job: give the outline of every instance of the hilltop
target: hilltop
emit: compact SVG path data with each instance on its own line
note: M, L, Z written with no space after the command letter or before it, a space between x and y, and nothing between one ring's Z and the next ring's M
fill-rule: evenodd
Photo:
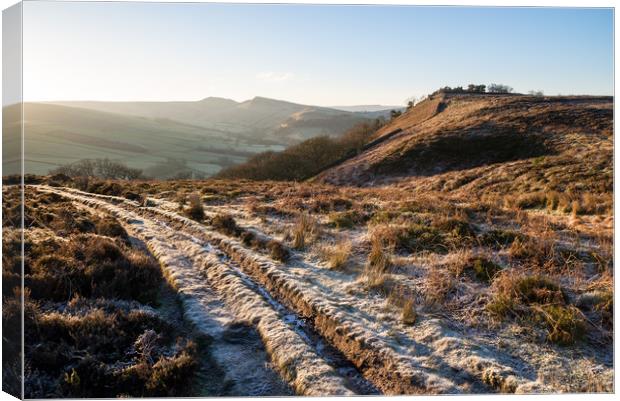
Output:
M392 184L423 191L431 189L438 190L460 191L464 193L487 191L499 192L547 190L562 191L574 190L604 192L612 189L613 130L613 101L612 97L572 96L542 97L538 96L477 94L438 94L420 103L381 128L372 139L374 146L315 177L316 181L338 185L377 186Z

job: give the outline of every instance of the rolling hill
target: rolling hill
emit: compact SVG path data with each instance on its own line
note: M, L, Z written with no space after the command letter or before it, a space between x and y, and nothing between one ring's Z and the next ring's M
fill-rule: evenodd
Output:
M143 169L147 175L159 178L172 177L181 172L208 175L218 171L224 165L242 161L251 154L278 147L247 142L237 138L232 138L226 133L169 120L148 118L52 104L26 103L24 107L25 128L25 169L27 173L43 174L58 166L86 158L107 158L124 163L131 167ZM5 174L15 173L10 168Z
M80 102L55 102L55 104L121 114L125 114L159 120L171 120L200 127L219 132L235 135L248 140L255 140L259 138L279 144L289 145L313 136L322 135L338 135L356 123L368 118L375 118L388 113L390 111L354 112L322 107L304 105L280 100L258 97L239 103L229 99L209 97L202 100L193 102L96 102L92 101Z
M377 132L372 143L365 151L318 175L316 181L340 185L379 186L394 184L413 190L448 190L469 193L551 190L555 191L588 190L596 192L611 190L613 179L613 97L574 96L540 97L517 95L471 95L439 94L421 103L383 127Z
M243 162L252 155L269 150L281 150L288 146L318 135L339 135L355 124L378 116L381 112L355 113L258 97L241 103L221 98L208 98L195 102L85 102L29 103L24 104L25 124L25 168L27 173L45 174L58 166L86 158L107 158L124 163L131 167L143 169L146 175L155 178L170 178L178 176L210 176L225 167ZM19 136L11 135L5 139L4 174L19 173L19 160L10 156L19 152ZM11 115L16 106L5 107L5 115Z

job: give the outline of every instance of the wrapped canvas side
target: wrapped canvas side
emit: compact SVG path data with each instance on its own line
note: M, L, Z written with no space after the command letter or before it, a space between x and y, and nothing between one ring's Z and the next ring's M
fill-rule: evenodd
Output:
M23 156L22 52L22 2L3 11L3 35L2 46L3 72L2 76L3 98L2 129L2 174L3 194L2 199L3 219L2 242L2 302L3 306L2 321L2 346L3 350L2 391L19 398L23 398L24 302L23 279Z

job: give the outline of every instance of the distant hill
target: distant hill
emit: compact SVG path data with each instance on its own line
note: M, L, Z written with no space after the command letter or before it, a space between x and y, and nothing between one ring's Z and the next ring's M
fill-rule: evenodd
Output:
M339 185L371 186L393 184L419 190L443 190L473 192L484 194L492 192L505 193L525 191L582 191L603 192L611 190L613 179L613 97L572 96L542 97L517 95L470 94L456 95L439 94L422 102L381 128L371 140L374 144L359 154L319 174L314 180Z
M25 123L25 169L27 173L44 174L58 166L86 158L107 158L124 163L131 167L143 169L147 175L157 178L173 177L177 174L207 176L219 171L222 167L242 162L253 154L264 151L282 149L283 146L258 140L248 141L221 131L208 129L167 119L156 119L44 103L26 103L24 107ZM4 163L5 175L19 172L19 162ZM11 106L3 110L9 115L16 106ZM17 137L8 144L19 142ZM14 153L19 148L11 145Z
M24 105L26 118L25 133L26 172L44 174L58 166L86 158L107 158L127 164L131 167L143 169L146 174L155 178L168 178L178 176L209 176L226 167L244 162L252 155L266 151L278 151L309 138L322 135L339 136L356 124L376 118L375 114L355 113L321 107L304 105L260 97L242 102L219 98L210 97L196 102L109 102L87 101L28 103ZM10 135L5 153L4 174L10 174L19 172L19 160L10 155L19 153L19 135ZM7 116L14 114L11 106L4 109Z
M149 118L170 120L228 134L251 141L258 138L282 145L289 145L317 135L339 135L355 124L367 119L378 117L387 113L357 113L329 108L304 105L280 100L258 97L242 102L238 102L228 99L209 97L199 101L177 102L109 102L87 101L54 102L54 104Z

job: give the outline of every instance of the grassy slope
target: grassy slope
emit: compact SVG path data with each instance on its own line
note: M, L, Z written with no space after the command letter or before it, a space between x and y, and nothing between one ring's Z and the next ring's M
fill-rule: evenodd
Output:
M312 106L259 97L239 103L228 99L209 98L193 102L58 102L63 105L101 111L140 116L156 119L165 119L177 121L218 131L249 139L267 138L278 143L291 144L312 136L323 134L337 134L343 132L352 125L368 117L368 113L354 113L322 107Z
M209 174L216 172L226 163L243 161L247 155L268 149L264 146L235 141L224 133L168 120L156 120L145 118L56 105L30 103L25 105L25 138L26 172L44 174L51 168L84 158L101 158L106 157L126 163L132 167L144 169L165 161L169 158L186 160L191 168Z
M322 182L348 185L377 185L396 182L425 191L430 189L481 193L486 192L506 193L517 191L529 192L542 190L607 192L611 190L613 142L612 133L612 97L545 97L474 95L437 97L422 103L383 128L377 135L381 136L400 128L403 132L341 165L322 173L318 178ZM432 110L442 110L433 116Z

